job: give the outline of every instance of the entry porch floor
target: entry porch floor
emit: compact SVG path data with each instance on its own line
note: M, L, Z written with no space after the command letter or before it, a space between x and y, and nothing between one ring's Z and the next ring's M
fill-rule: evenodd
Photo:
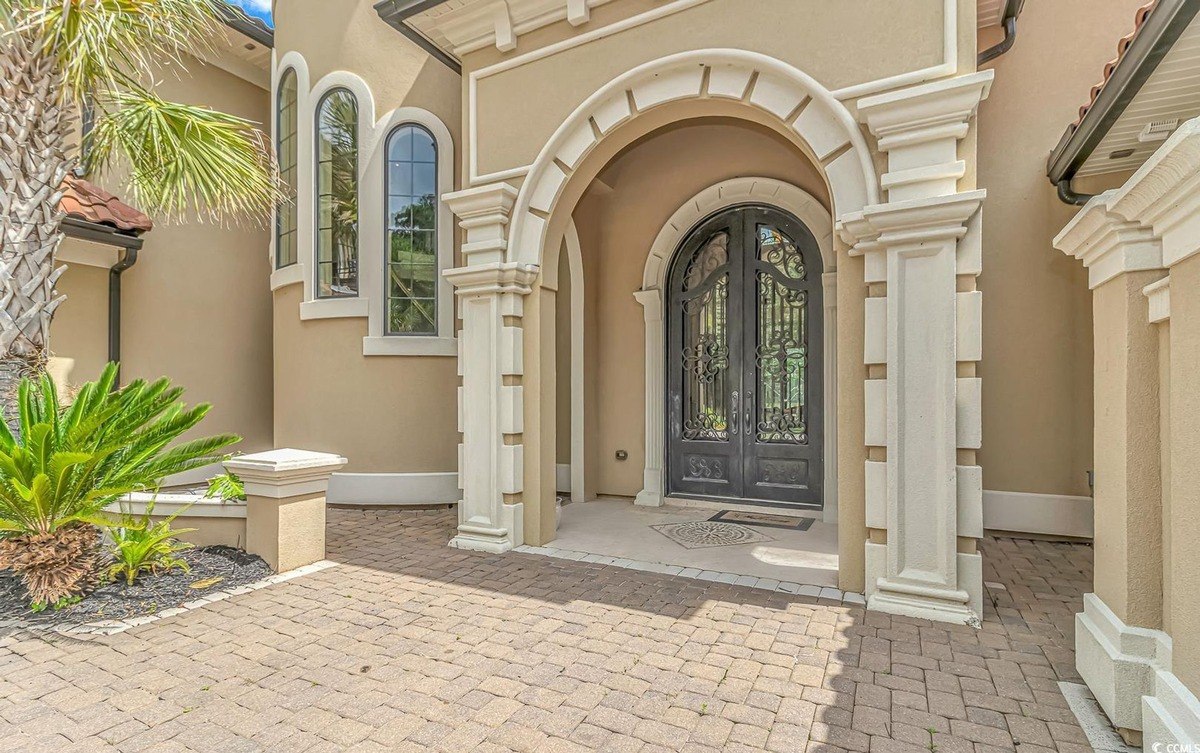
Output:
M115 751L327 752L440 751L770 751L938 753L1081 753L1091 750L1057 683L1077 680L1072 651L1073 619L1091 577L1091 547L988 538L983 543L989 598L982 630L872 613L815 598L591 563L517 553L491 555L447 548L456 525L455 511L329 511L330 568L105 637L0 636L0 750L61 753Z
M576 552L591 555L588 561L625 566L644 563L667 566L662 572L730 583L747 576L769 582L834 587L838 586L838 546L836 526L808 518L787 517L779 514L738 514L738 508L704 509L672 505L641 507L624 498L601 498L589 502L564 504L556 539L543 547L558 553Z

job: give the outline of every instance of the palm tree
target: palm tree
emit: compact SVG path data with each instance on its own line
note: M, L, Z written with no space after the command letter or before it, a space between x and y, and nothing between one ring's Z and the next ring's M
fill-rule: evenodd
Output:
M187 53L204 48L218 31L221 20L220 0L0 0L0 347L0 404L11 424L18 378L45 372L51 319L64 298L54 286L64 268L56 267L55 253L63 237L60 184L85 153L88 171L120 166L130 199L147 212L169 218L192 214L217 222L248 216L265 219L284 196L267 139L251 122L206 108L166 101L154 94L152 82L168 68L183 68ZM93 112L94 125L86 137L88 150L74 143L79 116L86 106Z

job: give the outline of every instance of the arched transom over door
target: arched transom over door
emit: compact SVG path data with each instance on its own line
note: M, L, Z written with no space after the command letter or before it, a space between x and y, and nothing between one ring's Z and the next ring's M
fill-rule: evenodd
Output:
M669 276L667 331L667 455L669 494L775 506L819 509L823 503L822 263L817 241L803 223L781 210L763 206L740 206L717 213L692 230L676 253Z

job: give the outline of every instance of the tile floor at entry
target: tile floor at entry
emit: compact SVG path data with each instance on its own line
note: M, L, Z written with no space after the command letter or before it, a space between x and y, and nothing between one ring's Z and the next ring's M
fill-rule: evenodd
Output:
M700 570L719 582L712 574L729 575L750 576L793 583L836 587L838 579L837 526L816 520L807 531L738 524L752 532L754 541L730 545L687 548L665 535L655 526L708 520L717 514L717 510L666 505L662 507L640 507L625 499L602 498L584 503L564 504L557 538L545 548ZM595 560L605 565L614 563Z

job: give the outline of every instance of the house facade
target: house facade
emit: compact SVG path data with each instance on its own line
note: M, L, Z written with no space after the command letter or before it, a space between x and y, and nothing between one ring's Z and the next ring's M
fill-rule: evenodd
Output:
M189 230L173 249L194 265L171 302L126 289L128 303L205 322L184 347L196 360L146 361L194 386L195 397L236 405L249 450L272 445L338 453L350 463L330 481L330 502L387 505L458 503L459 524L449 546L496 553L555 540L561 499L624 498L639 506L690 505L814 518L836 528L838 584L878 611L976 626L988 599L977 542L988 532L1096 541L1097 585L1079 622L1079 669L1117 728L1150 741L1200 740L1189 594L1176 586L1197 571L1186 556L1195 463L1194 330L1187 303L1190 255L1194 92L1131 106L1159 65L1163 91L1192 69L1187 47L1195 2L1102 1L892 0L288 0L276 3L272 54L256 68L207 65L189 90L204 98L205 76L233 77L213 98L247 86L248 116L269 124L284 178L296 195L268 232L236 230L200 244ZM65 303L54 337L61 355L90 346L81 304ZM238 293L195 293L196 280L238 276ZM80 273L63 277L72 300L88 296ZM162 322L142 314L122 325L137 332ZM127 280L149 280L151 250ZM232 380L222 352L232 361L255 364ZM1160 120L1164 139L1136 136ZM231 251L230 258L205 256L201 244Z

